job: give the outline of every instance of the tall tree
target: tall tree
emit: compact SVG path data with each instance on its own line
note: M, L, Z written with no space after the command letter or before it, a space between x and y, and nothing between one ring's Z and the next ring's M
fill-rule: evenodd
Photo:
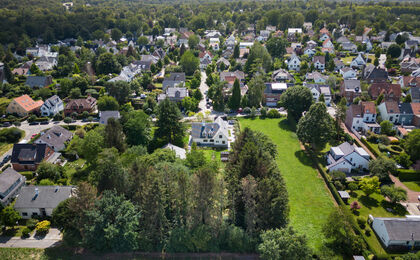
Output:
M157 117L158 119L156 124L157 128L155 132L156 137L167 142L177 144L182 144L182 139L185 134L183 125L181 121L182 115L176 104L168 99L163 100L158 106L158 110Z
M232 90L232 93L229 102L229 108L235 111L240 107L241 95L240 85L238 79L235 79Z
M234 48L233 54L233 58L235 59L239 58L240 54L239 44L236 44Z
M266 47L271 56L275 58L282 58L283 56L286 52L287 42L284 38L277 37L273 37L269 39L266 44Z
M106 147L110 148L115 147L120 153L124 152L126 147L125 140L125 135L124 135L122 126L118 120L114 118L109 118L105 127L105 134L104 139L106 146Z
M404 146L404 147L409 155L410 155L411 160L414 162L419 159L420 159L420 129L413 129L408 135L405 141Z
M195 56L191 50L188 50L182 55L180 60L180 64L186 75L193 75L195 71L199 68L199 63L200 63L199 59Z
M3 209L1 212L1 219L0 219L3 225L4 224L5 226L14 227L17 223L17 221L21 219L21 217L17 211L11 206L8 206L4 208Z
M260 42L255 42L251 48L246 62L245 65L245 71L247 74L252 75L256 72L261 70L265 70L267 72L271 69L272 63L272 59L266 48L259 43Z
M119 81L115 82L108 82L104 85L109 95L115 98L121 106L127 102L130 95L133 92L128 82L122 81Z
M191 49L195 49L199 43L199 37L197 35L193 34L189 36L188 41L188 47Z
M252 78L248 85L249 86L248 93L248 102L250 107L254 107L259 108L261 104L263 99L263 95L265 87L265 84L263 79L263 75L259 74L261 75L257 75Z
M119 105L117 101L114 97L110 96L103 96L99 98L97 102L98 110L101 111L114 111L119 109Z
M379 178L376 176L372 176L374 177L365 177L360 180L359 186L361 190L365 193L365 195L369 197L371 194L379 192L379 189L380 185Z
M331 137L332 133L332 119L328 113L325 104L319 102L312 105L307 113L299 120L296 133L300 141L304 144L310 144L313 149L322 149L327 144Z
M306 237L295 232L291 226L287 228L281 229L267 230L261 234L261 238L262 242L258 247L262 259L272 260L289 259L312 259L312 249L308 246Z
M116 58L112 53L107 52L100 55L96 63L96 72L99 74L120 73L121 69L121 65L118 62Z
M395 204L399 202L407 200L407 192L404 188L392 186L385 185L381 187L381 192L384 196L388 197L391 202Z
M96 162L97 156L101 151L103 147L104 142L104 138L102 133L96 129L90 131L84 136L80 151L83 156L89 164L95 164Z
M142 145L147 146L151 139L151 131L150 120L149 116L142 111L132 111L127 114L126 119L123 124L123 129L125 134L127 138L127 143L130 145Z
M281 105L282 106L287 109L288 115L292 116L292 117L297 123L301 117L303 112L309 109L313 101L312 95L309 89L305 87L301 86L296 86L287 88L286 92L282 94L280 101Z
M369 169L370 173L372 176L376 176L382 181L389 179L389 177L388 177L390 173L395 173L396 171L396 166L394 161L384 156L381 156L375 160L371 160L369 163Z

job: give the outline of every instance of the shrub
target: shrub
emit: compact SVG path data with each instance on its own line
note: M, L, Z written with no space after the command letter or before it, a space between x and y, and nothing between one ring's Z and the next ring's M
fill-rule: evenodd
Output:
M344 185L339 181L334 181L334 186L335 186L337 190L344 190Z
M366 229L365 231L365 235L369 237L370 235L371 237L371 230L370 229Z
M385 145L381 143L378 145L378 148L381 152L386 151L388 150L386 146L387 145Z
M384 135L380 135L379 138L379 142L385 145L389 145L390 144L390 140L389 140L388 136Z
M330 172L329 173L329 174L331 177L333 181L337 181L344 182L346 178L346 174L344 172L338 171L332 171Z
M353 192L357 190L358 188L358 186L356 182L350 182L348 185L348 189Z
M251 112L251 108L247 107L246 106L243 110L243 113L246 114L250 114Z
M29 219L27 222L27 228L31 229L29 230L34 230L38 222L38 220L34 219Z
M279 112L275 109L272 109L268 111L267 117L270 118L280 118L281 116Z
M361 207L357 201L353 201L350 206L350 209L354 211L356 211L361 208Z
M23 131L19 130L18 128L12 127L10 128L5 128L0 130L0 142L3 143L17 143L23 135Z
M267 110L264 106L260 111L261 115L261 118L265 118L267 115Z
M30 229L27 227L25 227L22 231L22 237L29 237L30 233L31 233L31 229Z
M46 235L48 232L50 228L50 223L51 225L50 221L46 220L42 221L37 223L35 228L36 230L37 235Z
M360 227L360 228L364 229L366 224L366 220L362 217L358 217L357 220L357 222Z
M399 146L395 145L391 145L391 148L396 151L401 152L402 150L403 149Z

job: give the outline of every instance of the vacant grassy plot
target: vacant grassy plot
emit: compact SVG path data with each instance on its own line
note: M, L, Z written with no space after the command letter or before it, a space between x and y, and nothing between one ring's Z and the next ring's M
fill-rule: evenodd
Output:
M270 137L277 146L278 154L277 160L278 166L285 180L289 195L290 207L290 223L296 230L307 235L310 245L316 249L320 249L325 239L322 234L321 229L326 220L329 213L333 210L334 206L332 199L322 179L314 168L312 162L300 148L300 144L295 134L290 128L286 119L242 119L241 117L240 122L241 128L248 127L254 130L261 131Z

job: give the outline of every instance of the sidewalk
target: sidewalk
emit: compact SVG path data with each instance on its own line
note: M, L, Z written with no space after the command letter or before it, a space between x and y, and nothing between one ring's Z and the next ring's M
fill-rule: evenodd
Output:
M29 238L11 237L0 237L0 247L17 248L46 248L53 247L61 243L62 238L61 233L58 229L52 228L46 236L41 238L34 236L35 232Z

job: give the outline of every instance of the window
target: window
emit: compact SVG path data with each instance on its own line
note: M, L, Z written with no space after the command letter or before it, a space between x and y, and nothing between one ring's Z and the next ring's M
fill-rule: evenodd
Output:
M27 212L22 212L22 216L27 216L28 215Z
M222 141L222 144L225 144L225 141Z
M210 139L210 142L214 142L214 139Z
M37 212L33 212L32 214L33 216L37 216L39 214Z
M207 142L209 140L206 139L204 140L203 141L203 142Z
M219 135L220 140L222 137L222 135Z

